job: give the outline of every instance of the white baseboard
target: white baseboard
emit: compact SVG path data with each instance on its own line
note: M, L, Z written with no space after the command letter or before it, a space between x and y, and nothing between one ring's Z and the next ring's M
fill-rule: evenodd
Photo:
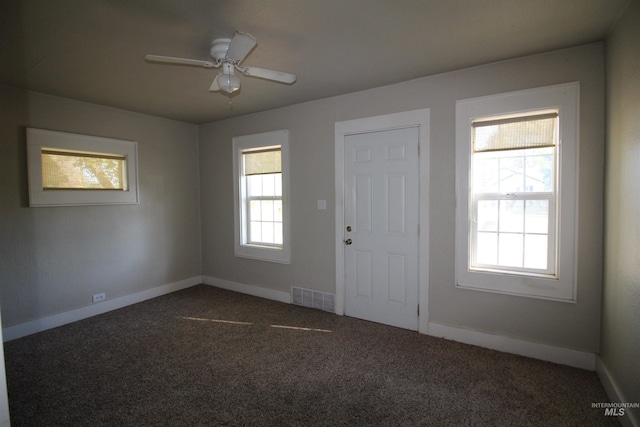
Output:
M237 292L254 296L291 304L291 293L280 291L264 288L259 286L245 284L217 278L209 276L202 276L203 283L212 286Z
M612 403L633 403L626 399L620 391L606 366L599 356L596 357L596 371L601 382L609 398ZM627 410L626 409L624 417L617 417L623 427L640 427L640 419L636 416L636 412Z
M524 356L583 369L594 371L596 366L595 357L597 356L593 353L585 352L543 344L497 335L451 326L430 322L428 328L428 335L449 339L455 341L500 351Z
M190 278L160 286L133 294L120 297L54 315L12 326L3 329L3 340L5 342L74 322L121 308L153 298L167 294L202 283L202 275Z

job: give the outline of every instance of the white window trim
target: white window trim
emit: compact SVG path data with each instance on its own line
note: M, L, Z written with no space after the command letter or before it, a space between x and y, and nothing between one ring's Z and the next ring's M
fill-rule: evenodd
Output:
M137 161L137 142L122 140L31 128L27 128L27 152L29 187L29 201L31 207L64 206L97 205L128 204L139 204ZM127 191L82 190L74 189L49 191L43 190L42 173L42 148L67 150L75 152L88 152L121 155L125 157Z
M235 256L260 260L287 264L291 263L290 230L289 201L289 163L288 130L270 132L234 137L233 142L234 212ZM246 221L244 217L242 194L242 151L274 146L280 146L281 152L283 223L283 243L282 248L250 244L246 243Z
M460 288L571 302L576 302L576 265L577 215L578 163L579 83L565 84L458 101L456 105L456 179L457 201L456 226L456 286ZM469 266L470 252L470 176L472 120L484 117L523 113L551 108L559 111L559 149L558 186L559 190L558 217L557 276L553 278L526 274L471 270Z

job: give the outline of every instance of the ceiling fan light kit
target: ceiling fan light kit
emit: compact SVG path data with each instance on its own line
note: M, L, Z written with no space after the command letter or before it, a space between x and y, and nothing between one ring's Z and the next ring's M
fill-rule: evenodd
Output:
M234 74L234 69L232 65L228 63L223 63L223 71L219 74L217 76L215 80L219 89L220 90L230 94L240 89L240 81L239 77Z
M146 55L145 60L149 62L165 64L197 66L207 68L222 68L221 72L215 77L209 89L213 92L219 91L231 94L240 89L240 78L235 74L235 70L248 77L254 77L287 84L293 84L297 79L296 74L254 67L240 67L239 65L254 48L257 44L257 40L252 36L246 33L236 32L232 39L220 38L214 40L210 49L210 55L215 61L209 61L153 55Z

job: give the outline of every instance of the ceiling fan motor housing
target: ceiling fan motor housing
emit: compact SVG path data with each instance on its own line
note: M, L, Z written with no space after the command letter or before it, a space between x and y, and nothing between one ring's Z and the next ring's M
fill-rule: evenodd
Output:
M210 52L211 57L215 59L219 63L223 62L227 53L231 39L225 38L220 38L213 40Z

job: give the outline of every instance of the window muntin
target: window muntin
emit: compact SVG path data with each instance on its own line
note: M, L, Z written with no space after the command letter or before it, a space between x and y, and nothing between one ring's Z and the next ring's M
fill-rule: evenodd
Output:
M42 162L42 180L43 190L66 190L70 189L81 190L112 190L127 191L126 174L126 157L122 155L116 155L99 153L79 152L43 148L41 152Z
M556 166L558 158L558 111L537 111L520 116L507 118L497 117L478 119L472 122L472 142L470 193L470 269L475 270L487 269L505 272L556 275L556 204L557 191Z
M270 132L234 137L233 141L235 212L235 256L282 263L290 263L291 257L289 229L288 190L289 186L288 175L288 130Z

